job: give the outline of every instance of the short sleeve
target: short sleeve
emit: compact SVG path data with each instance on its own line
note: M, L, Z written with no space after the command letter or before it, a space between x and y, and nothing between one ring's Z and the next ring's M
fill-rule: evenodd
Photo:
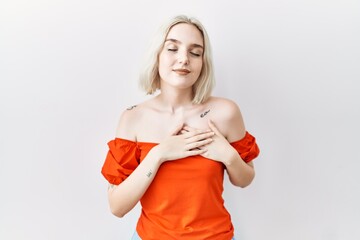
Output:
M116 185L120 184L123 181L134 171L139 164L139 159L140 151L136 143L125 139L116 138L108 143L109 149L104 163L101 172L102 174L109 183Z
M242 139L235 142L232 142L231 144L237 151L245 162L249 162L256 158L259 155L260 151L258 145L257 145L255 137L250 134L251 133L246 132L245 136Z

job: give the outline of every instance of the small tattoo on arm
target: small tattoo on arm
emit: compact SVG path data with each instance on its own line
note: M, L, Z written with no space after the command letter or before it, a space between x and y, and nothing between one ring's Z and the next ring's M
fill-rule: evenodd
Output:
M210 111L210 109L206 111L200 115L201 118L205 117Z
M110 184L109 183L108 190L111 189L113 189L115 186L116 185Z
M135 108L136 106L137 108L137 105L133 105L133 106L127 108L127 110L131 110Z
M149 179L152 174L152 171L150 169L149 171L146 175Z

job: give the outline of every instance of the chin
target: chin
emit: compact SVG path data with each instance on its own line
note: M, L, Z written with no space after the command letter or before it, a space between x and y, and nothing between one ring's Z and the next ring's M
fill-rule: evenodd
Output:
M182 89L185 89L193 86L194 85L196 81L186 78L175 78L177 79L166 80L168 81L163 81L163 84L175 87Z

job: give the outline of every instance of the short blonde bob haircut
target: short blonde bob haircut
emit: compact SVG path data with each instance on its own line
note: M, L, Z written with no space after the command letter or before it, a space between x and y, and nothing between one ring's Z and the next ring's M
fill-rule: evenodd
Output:
M154 94L160 87L160 77L158 69L159 65L159 55L163 48L167 36L172 27L178 24L183 23L194 25L202 34L204 43L203 62L202 68L199 76L193 87L193 98L192 102L195 104L199 104L205 102L210 96L215 83L210 42L207 32L201 23L197 19L188 17L184 15L180 15L171 19L161 27L155 36L151 45L143 66L140 72L140 87L148 94Z

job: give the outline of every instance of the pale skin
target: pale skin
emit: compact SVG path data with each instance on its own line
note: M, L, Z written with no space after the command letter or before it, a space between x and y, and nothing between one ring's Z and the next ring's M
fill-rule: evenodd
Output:
M141 142L160 143L151 149L145 158L127 179L117 186L111 184L108 191L110 209L115 216L122 217L134 207L146 191L154 178L161 164L167 161L173 161L190 156L201 155L212 161L222 162L226 168L231 183L236 186L245 187L251 183L255 174L252 162L245 163L230 143L242 139L245 135L244 123L238 106L233 102L224 98L210 97L206 102L199 104L192 104L192 86L196 81L200 73L202 65L203 43L202 35L197 28L192 25L182 23L174 26L169 32L159 58L159 66L161 93L155 97L123 112L119 122L116 137Z

